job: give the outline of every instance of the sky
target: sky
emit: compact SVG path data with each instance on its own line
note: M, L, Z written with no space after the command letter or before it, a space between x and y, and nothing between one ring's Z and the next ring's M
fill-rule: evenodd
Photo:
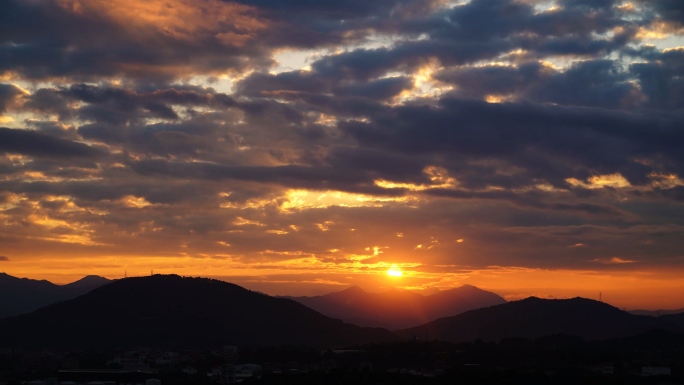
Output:
M215 277L271 294L314 295L358 285L372 292L396 287L428 293L471 283L514 300L532 295L548 298L589 297L627 308L684 308L684 146L684 2L677 0L376 0L148 0L4 0L0 19L0 272L66 284L89 273L114 278L160 273ZM403 276L386 275L393 265Z

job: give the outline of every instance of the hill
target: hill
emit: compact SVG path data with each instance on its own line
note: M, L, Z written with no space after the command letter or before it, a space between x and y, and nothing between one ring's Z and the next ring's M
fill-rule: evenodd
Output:
M108 279L97 276L89 276L73 283L61 286L52 283L46 280L36 280L25 278L18 278L4 273L0 273L0 318L31 312L43 306L68 299L74 298L95 288L110 282Z
M422 324L443 317L456 315L471 310L501 304L506 302L503 298L493 293L468 285L426 296L405 290L393 290L381 293L369 293L357 286L351 287L342 291L320 296L306 297L287 297L305 305L325 315L359 325L373 327L381 327L393 330L401 329Z
M564 334L578 336L588 340L600 340L638 334L657 328L664 328L668 330L679 330L679 328L658 318L634 315L604 303L582 298L550 300L531 297L523 300L471 311L452 317L442 318L418 327L403 330L396 333L405 338L436 339L456 342L477 340L496 341L509 337L521 337L532 339L555 334Z
M63 348L156 346L154 347L210 347L226 345L276 345L291 344L320 346L324 345L387 341L397 338L386 330L363 328L324 316L296 302L255 293L234 284L203 278L188 278L172 275L156 275L152 276L122 279L101 287L77 298L48 306L31 313L0 321L0 341L6 346L58 347Z

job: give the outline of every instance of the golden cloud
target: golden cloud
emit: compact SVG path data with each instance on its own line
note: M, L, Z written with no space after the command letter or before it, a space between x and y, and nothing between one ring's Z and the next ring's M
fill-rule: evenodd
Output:
M152 0L146 1L124 0L59 0L59 5L69 11L86 17L110 20L115 24L126 26L126 31L132 31L145 40L151 37L162 36L189 42L211 39L224 45L241 47L256 36L257 32L268 27L268 22L258 17L255 8L241 4L216 0Z
M587 182L581 181L575 178L567 178L566 182L574 187L580 187L588 189L597 189L607 187L617 188L621 188L630 187L631 185L627 179L619 173L613 173L615 174L599 175L593 176L587 179Z

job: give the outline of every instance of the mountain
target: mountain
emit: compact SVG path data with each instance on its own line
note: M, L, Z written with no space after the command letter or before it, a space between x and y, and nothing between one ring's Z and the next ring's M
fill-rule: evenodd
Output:
M657 310L629 310L628 312L632 314L639 315L643 315L657 317L663 315L676 314L680 313L684 313L684 309L668 310L664 309L661 309Z
M653 317L633 315L602 302L581 298L558 300L550 300L532 297L522 300L471 311L452 317L443 318L417 327L403 330L396 333L405 338L436 339L456 342L478 340L497 341L507 337L522 337L532 339L559 333L578 336L588 340L600 340L637 334L658 328L677 331L681 330L670 322Z
M64 285L63 287L71 289L80 290L87 290L89 291L109 283L112 281L101 276L93 275L88 275L78 280L68 284Z
M0 318L31 311L48 304L64 299L64 296L60 290L59 286L45 280L33 280L25 278L18 278L4 273L0 273Z
M294 301L259 294L230 283L203 278L187 278L174 275L155 275L117 280L74 299L47 306L32 313L0 320L0 344L11 347L16 346L75 348L91 348L151 346L158 347L212 347L226 345L277 345L290 344L319 346L390 341L397 337L383 329L364 328L327 317Z
M46 280L34 280L26 278L20 278L14 277L5 273L0 273L0 318L16 315L33 311L43 306L68 299L74 298L95 288L110 282L108 279L97 276L87 276L75 282L62 286L54 284Z
M680 313L674 314L668 314L662 315L658 317L658 320L676 325L682 328L684 328L684 312Z
M328 316L363 326L374 327L381 327L393 330L405 328L422 324L438 318L459 314L469 310L501 304L506 302L502 297L469 285L466 285L427 296L404 290L393 290L381 293L368 293L356 285L342 291L320 296L306 297L283 297L292 299Z

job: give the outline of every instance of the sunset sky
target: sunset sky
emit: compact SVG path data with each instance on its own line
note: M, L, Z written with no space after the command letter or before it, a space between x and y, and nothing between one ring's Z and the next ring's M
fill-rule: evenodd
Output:
M395 287L428 292L472 283L513 300L531 295L556 298L584 296L628 308L684 308L684 88L684 2L680 0L459 0L147 0L4 0L0 15L0 272L66 284L89 273L113 278L160 273L216 277L271 294L320 294L358 285L372 292ZM404 273L399 277L386 274L393 265Z

